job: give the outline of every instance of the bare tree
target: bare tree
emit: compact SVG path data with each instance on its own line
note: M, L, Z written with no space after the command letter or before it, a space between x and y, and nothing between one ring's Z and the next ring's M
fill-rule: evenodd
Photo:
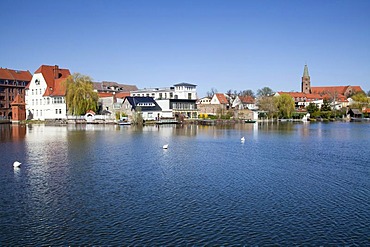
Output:
M206 95L208 96L206 97L212 98L214 95L215 94L217 93L217 89L213 88L211 88L211 91L207 91Z
M255 95L253 91L249 89L247 90L240 91L239 95L242 96L249 96L255 98Z
M267 96L271 96L275 93L274 92L271 88L267 87L263 87L262 89L258 89L257 92L257 96L260 97Z

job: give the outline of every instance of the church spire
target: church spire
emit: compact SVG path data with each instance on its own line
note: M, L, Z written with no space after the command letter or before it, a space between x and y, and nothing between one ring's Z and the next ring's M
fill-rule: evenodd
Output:
M311 93L310 78L308 71L308 68L307 63L304 68L304 71L302 79L301 88L301 92L304 93L308 94Z
M307 63L304 68L303 78L304 77L309 77L308 68Z

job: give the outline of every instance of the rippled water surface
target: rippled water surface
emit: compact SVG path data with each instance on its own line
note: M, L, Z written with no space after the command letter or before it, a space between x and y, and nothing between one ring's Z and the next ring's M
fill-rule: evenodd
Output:
M231 127L199 126L150 126L139 128L132 126L108 126L98 125L53 127L49 126L22 126L0 125L0 245L22 246L31 245L163 245L167 246L182 245L351 245L370 246L370 124L344 123L290 124L244 124ZM11 164L16 160L22 162L21 168L15 170ZM170 143L167 150L161 149L164 143ZM246 139L244 143L239 140L243 135Z

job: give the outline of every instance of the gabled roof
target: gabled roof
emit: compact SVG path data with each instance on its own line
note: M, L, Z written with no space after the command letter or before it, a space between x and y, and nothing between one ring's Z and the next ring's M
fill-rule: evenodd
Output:
M152 97L134 97L130 96L125 98L125 101L128 101L132 107L132 110L136 110L139 105L141 107L141 111L162 111L162 109L156 102Z
M132 85L120 84L116 82L112 82L105 81L101 82L93 82L94 89L98 91L118 91L127 92L139 90L138 89L136 85ZM112 87L117 88L116 90L112 89Z
M220 103L221 104L227 104L229 103L225 95L226 94L220 93L216 93L215 95Z
M43 96L65 96L66 92L66 86L64 82L67 78L71 75L69 70L67 69L60 69L57 65L53 66L46 65L42 65L36 70L34 74L36 74L41 73L43 76L46 82L47 86L46 90Z
M21 94L17 94L12 103L10 104L13 105L25 105L25 103L24 99Z
M32 74L28 71L15 70L4 68L0 68L0 79L7 80L23 81L30 82L32 79Z
M255 99L253 97L249 96L239 96L239 98L243 104L253 104L255 103Z

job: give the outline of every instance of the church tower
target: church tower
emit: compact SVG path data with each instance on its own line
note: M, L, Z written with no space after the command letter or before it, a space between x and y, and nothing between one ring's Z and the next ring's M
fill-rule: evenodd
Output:
M311 93L310 78L308 71L308 68L307 63L304 68L304 71L302 79L301 90L302 93Z

